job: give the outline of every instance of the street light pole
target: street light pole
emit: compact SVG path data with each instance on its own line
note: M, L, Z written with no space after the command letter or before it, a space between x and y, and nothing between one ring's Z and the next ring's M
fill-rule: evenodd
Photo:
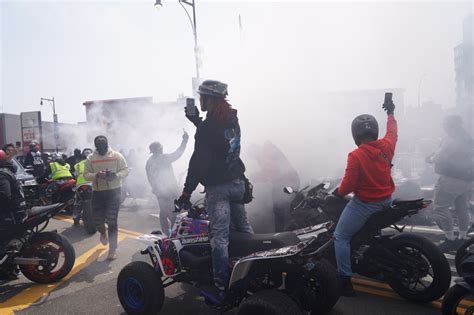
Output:
M186 13L191 24L194 40L194 53L195 59L196 73L196 77L198 81L200 77L199 60L198 47L197 30L196 9L195 0L190 1L186 0L178 0L178 1L183 8ZM183 4L185 4L192 7L193 12L193 16L192 19ZM162 6L161 0L156 0L155 4L155 7L160 6Z
M54 97L51 99L45 98L41 98L40 105L43 105L43 101L48 101L52 104L53 112L53 130L55 141L55 148L57 154L59 151L59 147L58 142L59 138L58 127L58 117L55 110L55 102Z
M427 75L428 74L424 73L423 74L420 79L418 89L418 108L420 108L421 104L420 106L421 91L421 87L423 80Z

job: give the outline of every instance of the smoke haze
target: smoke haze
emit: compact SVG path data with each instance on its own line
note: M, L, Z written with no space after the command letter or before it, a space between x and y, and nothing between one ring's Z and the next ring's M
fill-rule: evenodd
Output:
M456 99L453 48L462 41L462 20L473 12L472 1L422 2L240 2L224 3L197 1L198 34L202 77L228 82L230 103L238 110L242 133L242 157L251 173L259 168L248 155L247 148L252 144L271 140L285 153L300 175L303 185L317 179L341 177L347 155L354 147L350 132L350 122L356 114L369 113L378 117L382 136L385 131L385 117L381 107L384 91L401 90L393 95L400 127L399 156L411 155L411 160L400 164L419 165L423 156L436 149L441 133L441 122L444 110L454 108ZM84 101L152 95L155 102L173 101L181 94L192 95L191 79L194 75L193 41L190 26L179 4L169 1L156 13L152 0L137 2L2 2L2 72L1 100L5 112L38 110L38 98L55 95L60 121L85 121ZM189 131L191 137L185 155L175 165L176 176L184 175L193 145L194 127L182 117L182 107L170 113L159 113L133 108L134 124L116 126L126 137L115 138L111 144L115 149L141 149L143 161L147 158L148 146L151 141L161 140L167 153L179 146L183 127ZM268 200L263 196L258 198L265 208L269 206ZM265 187L256 187L257 195L265 195ZM350 91L367 91L357 97ZM473 117L463 117L467 122ZM423 137L423 142L413 142Z

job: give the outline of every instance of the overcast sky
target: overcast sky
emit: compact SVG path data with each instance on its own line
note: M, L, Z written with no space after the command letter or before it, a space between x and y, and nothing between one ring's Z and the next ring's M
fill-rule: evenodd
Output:
M257 107L286 109L288 104L274 104L281 100L310 99L316 92L393 87L406 88L405 105L417 104L419 78L426 74L420 90L422 99L432 99L448 107L455 105L453 49L462 39L462 21L472 10L472 2L344 2L257 2L201 1L197 0L198 33L202 62L202 77L226 80L229 84L230 98L238 108L251 110ZM195 73L191 27L183 10L176 1L164 0L160 11L153 8L153 1L131 1L58 1L48 2L26 1L1 1L1 111L9 113L38 110L40 97L55 97L60 121L74 122L86 120L82 102L89 100L144 96L153 96L156 101L175 100L180 93L191 94L191 78ZM52 116L50 108L43 108L44 118ZM242 28L238 27L241 14Z

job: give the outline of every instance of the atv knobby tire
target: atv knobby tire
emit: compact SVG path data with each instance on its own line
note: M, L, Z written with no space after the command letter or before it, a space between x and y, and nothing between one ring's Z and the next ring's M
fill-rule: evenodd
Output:
M152 266L145 262L141 261L128 263L119 273L117 281L117 291L120 302L127 314L136 315L140 315L157 314L162 308L164 301L164 288L159 274L154 270Z
M241 304L238 311L238 315L286 315L290 314L295 315L303 314L299 306L291 297L284 293L277 290L263 290L257 292L253 295L245 299Z

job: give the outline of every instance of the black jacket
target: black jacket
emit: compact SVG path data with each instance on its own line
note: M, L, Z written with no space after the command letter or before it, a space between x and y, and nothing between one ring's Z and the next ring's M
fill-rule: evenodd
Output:
M21 210L25 207L25 201L23 192L22 188L20 184L16 179L15 172L15 165L10 161L0 161L0 216L3 217L9 216L9 213L14 212Z
M224 184L242 176L245 172L245 168L244 164L240 158L240 150L241 132L237 116L237 111L234 110L234 117L224 123L220 123L214 118L208 114L204 121L197 120L193 123L198 127L195 136L195 142L194 151L189 164L188 172L184 188L184 192L191 194L200 182L203 186Z

